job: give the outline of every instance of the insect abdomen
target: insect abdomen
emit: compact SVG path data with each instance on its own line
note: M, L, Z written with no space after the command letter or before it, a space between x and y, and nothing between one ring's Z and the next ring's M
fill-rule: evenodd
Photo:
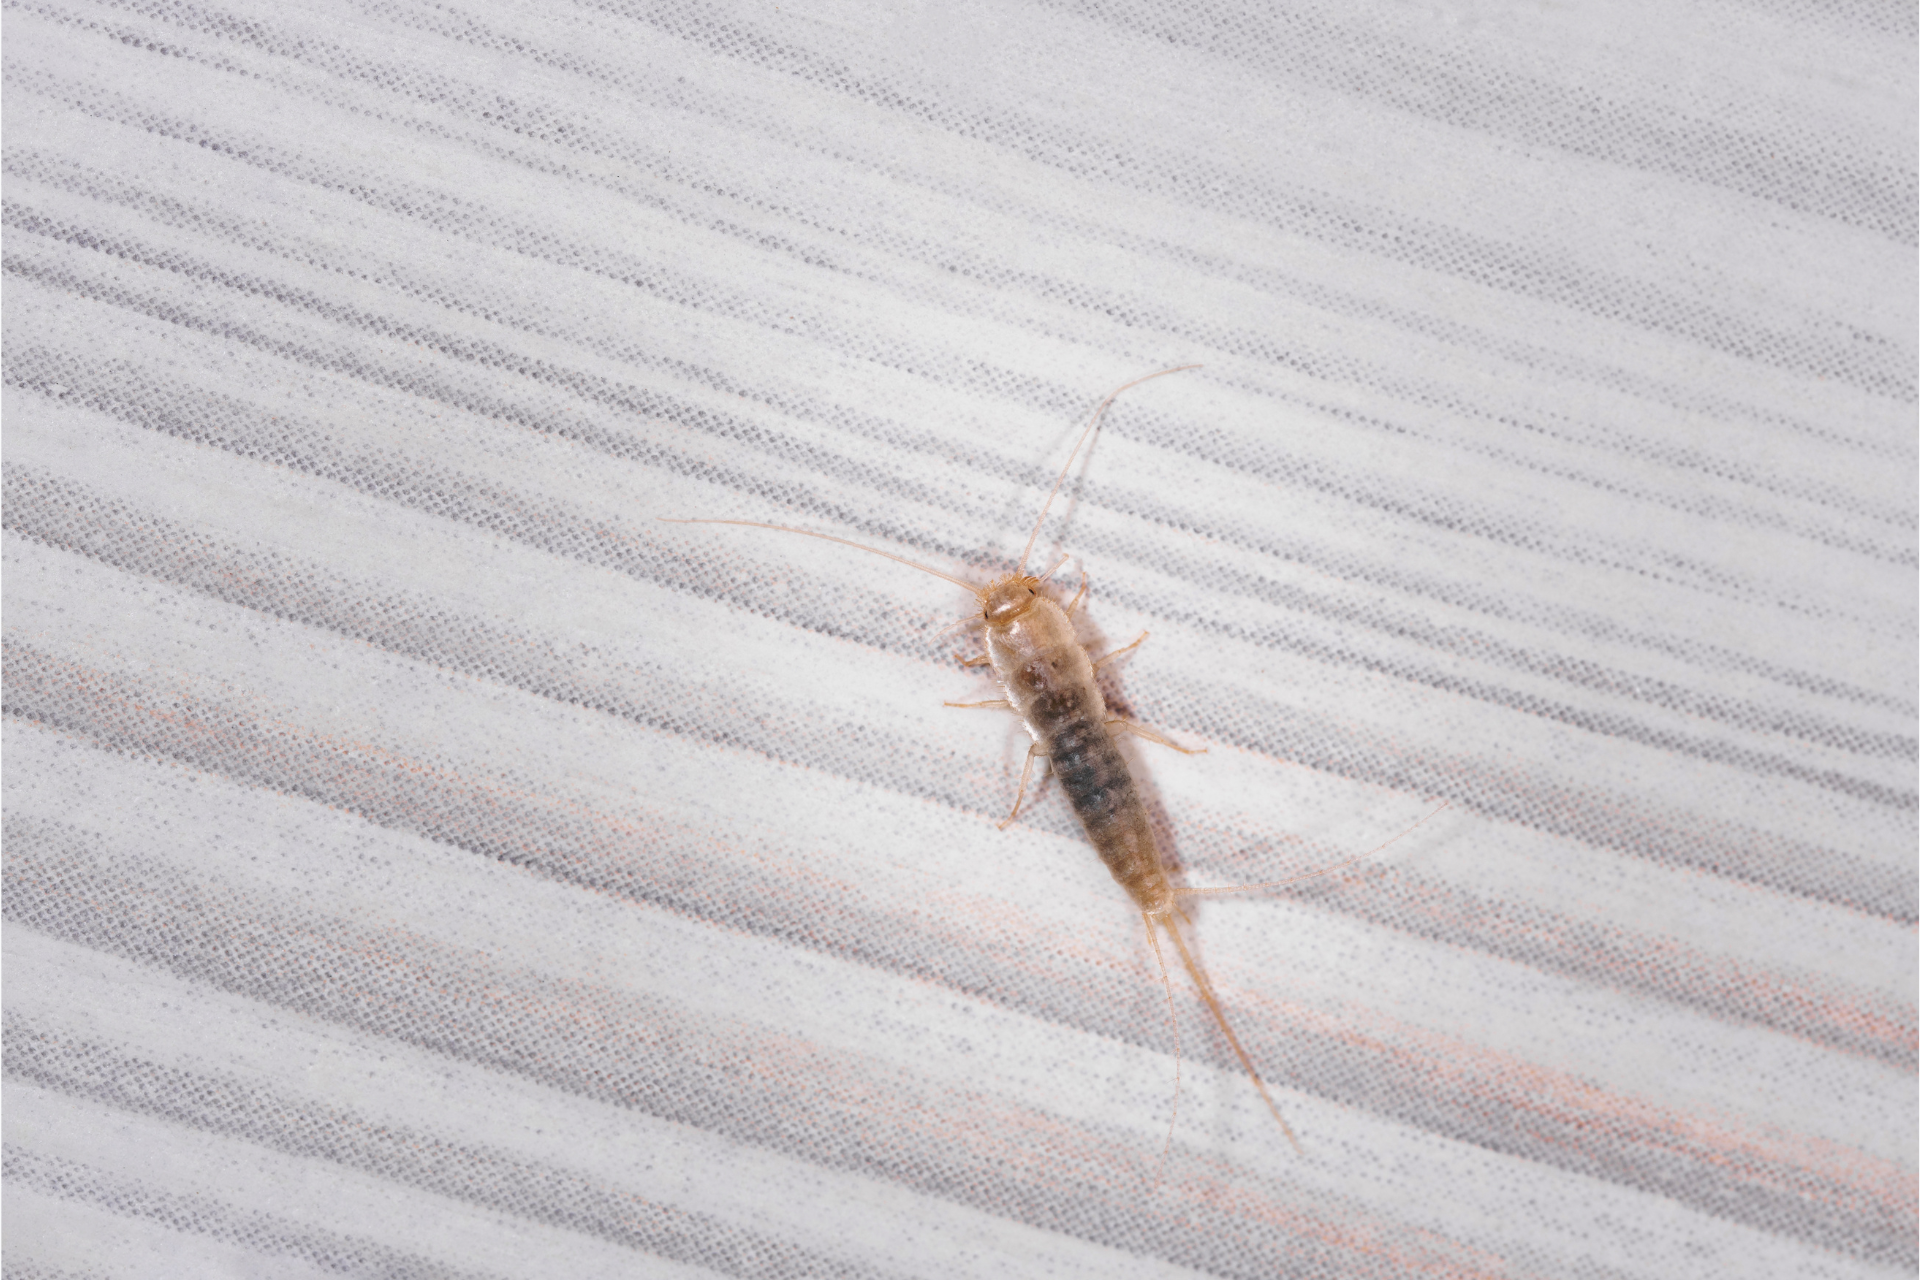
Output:
M1021 675L1031 695L1025 706L1026 718L1048 759L1053 773L1077 813L1090 840L1116 881L1146 910L1164 909L1167 888L1144 805L1129 769L1105 725L1105 706L1088 672L1080 679L1073 663L1055 664L1041 658L1027 664Z

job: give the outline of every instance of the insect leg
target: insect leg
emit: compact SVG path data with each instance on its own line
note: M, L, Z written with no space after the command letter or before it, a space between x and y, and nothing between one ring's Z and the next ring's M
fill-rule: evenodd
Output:
M1007 699L997 699L966 703L946 701L943 706L954 708L986 708L1012 710L1012 705Z
M989 664L991 655L983 654L973 658L965 658L956 653L955 658L965 667L976 667Z
M1071 617L1083 600L1088 590L1089 581L1083 569L1081 584L1077 592L1065 609L1066 614Z
M1006 819L998 824L998 829L1003 830L1014 821L1023 802L1034 757L1044 755L1037 743L1031 745L1024 763L1018 789L1013 807Z
M1105 664L1138 648L1150 634L1150 632L1144 632L1135 641L1123 648L1113 651L1099 659L1094 661L1093 665L1096 670Z
M1115 725L1123 730L1186 754L1199 754L1207 752L1207 748L1194 749L1183 747L1155 731L1137 723L1116 717L1107 721L1106 726L1111 730Z

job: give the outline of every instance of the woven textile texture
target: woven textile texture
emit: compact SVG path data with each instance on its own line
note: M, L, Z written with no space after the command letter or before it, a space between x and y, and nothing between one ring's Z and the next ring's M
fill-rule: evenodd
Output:
M17 0L5 9L5 1277L92 1277L1811 1277L1910 1276L1916 1258L1916 38L1914 6L1887 0L834 3ZM829 541L659 517L769 521L856 541L976 582L1011 568L1093 405L1128 379L1191 363L1121 395L1036 540L1095 655L1152 636L1102 675L1111 704L1205 755L1125 742L1180 882L1217 888L1352 864L1276 891L1191 900L1195 947L1302 1146L1293 1151L1179 971L1167 995L1142 923L1051 784L1002 832L1027 739L1007 714L940 705L994 697L958 587Z

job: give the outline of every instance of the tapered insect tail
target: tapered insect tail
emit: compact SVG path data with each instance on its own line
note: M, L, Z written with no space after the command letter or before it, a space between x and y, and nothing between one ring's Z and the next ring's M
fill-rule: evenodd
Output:
M1176 923L1175 916L1186 918L1177 912L1161 918L1190 977L1217 1024L1296 1153L1304 1156L1304 1151L1296 1135L1282 1115L1250 1058L1226 1019L1221 1005L1204 972L1193 956Z
M1167 1133L1152 1185L1156 1192L1163 1180L1171 1148L1172 1137L1177 1123L1181 1076L1181 1048L1177 1015L1174 1005L1169 975L1152 917L1143 912L1151 949L1154 955L1163 983L1175 1047L1175 1076L1172 1108Z

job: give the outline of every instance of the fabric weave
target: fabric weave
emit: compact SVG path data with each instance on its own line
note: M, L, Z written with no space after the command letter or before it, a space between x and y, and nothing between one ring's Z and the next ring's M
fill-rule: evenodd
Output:
M960 6L24 0L5 11L5 1276L1872 1276L1913 1272L1916 1228L1916 29L1911 5L1744 0L1521 5L994 3ZM1089 586L1083 636L1095 655L1152 636L1101 677L1112 705L1207 755L1123 742L1181 883L1232 886L1363 859L1278 892L1194 900L1196 950L1305 1150L1295 1155L1177 973L1179 1105L1169 1150L1177 1037L1141 923L1050 784L1000 833L1027 739L1007 716L939 705L990 697L952 585L821 540L658 518L766 520L855 540L977 582L1011 567L1086 414L1115 385L1189 362L1120 398L1050 513L1031 566Z

